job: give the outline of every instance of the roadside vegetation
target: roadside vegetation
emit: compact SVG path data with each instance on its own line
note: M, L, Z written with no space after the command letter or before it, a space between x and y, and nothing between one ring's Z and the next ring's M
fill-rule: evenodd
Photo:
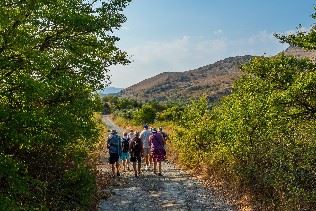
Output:
M101 109L99 96L93 93L103 88L108 82L107 72L110 65L121 64L128 64L127 54L119 50L116 46L117 37L113 36L113 30L118 29L126 19L122 12L130 0L114 0L96 4L97 1L63 0L53 1L36 0L28 1L6 0L0 2L0 121L0 210L86 210L93 209L96 189L95 164L98 155L96 153L104 139L103 127L97 114Z
M173 128L170 142L177 156L180 163L190 168L204 169L209 175L223 181L228 189L248 195L254 209L275 210L316 210L316 83L316 63L309 59L301 59L281 54L273 57L256 57L242 67L242 77L235 82L232 94L222 98L216 105L210 105L206 98L202 98L183 105L160 105L156 102L139 103L135 106L113 109L114 115L121 117L120 122L129 121L135 124L151 123L158 126L162 121ZM309 33L300 32L289 36L275 35L283 42L310 50L316 50L316 34L314 27ZM127 103L128 99L116 99L123 100Z

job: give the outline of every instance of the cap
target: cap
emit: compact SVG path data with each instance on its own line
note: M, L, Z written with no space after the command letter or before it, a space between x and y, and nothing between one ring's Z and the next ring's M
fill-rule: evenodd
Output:
M155 133L157 133L157 129L156 128L152 128L152 132Z
M147 129L148 129L148 125L144 125L144 128Z

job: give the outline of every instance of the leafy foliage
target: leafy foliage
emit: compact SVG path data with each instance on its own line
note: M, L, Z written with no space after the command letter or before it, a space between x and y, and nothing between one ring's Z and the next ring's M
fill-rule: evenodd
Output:
M256 200L262 200L274 209L289 210L313 210L316 206L315 178L316 166L316 85L316 64L310 60L286 56L282 54L271 58L261 57L254 58L251 62L243 66L243 76L234 85L232 94L222 99L221 103L208 110L207 101L203 99L192 103L186 107L176 129L176 133L171 141L177 150L180 158L183 163L191 167L206 165L209 169L213 169L218 174L226 176L236 186L243 189L250 189L254 194ZM303 47L315 45L315 29L313 28L310 33L292 35L283 39Z
M27 1L8 0L0 2L0 106L0 210L37 209L68 210L88 209L95 189L95 182L93 173L88 164L88 155L98 141L100 135L92 112L99 110L99 98L92 93L104 87L108 80L106 76L107 68L111 65L129 63L126 53L119 50L115 45L118 38L110 34L113 30L119 28L126 19L121 13L123 8L128 4L130 0L113 0L101 4L96 1L69 0L49 1L37 0Z

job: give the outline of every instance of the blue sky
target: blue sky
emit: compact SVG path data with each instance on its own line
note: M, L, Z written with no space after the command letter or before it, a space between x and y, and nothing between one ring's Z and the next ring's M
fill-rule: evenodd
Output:
M313 7L316 1L312 0L133 0L123 13L127 16L127 21L120 30L114 33L121 38L118 45L121 49L127 51L131 57L132 65L111 67L111 76L112 86L125 88L162 72L185 71L203 66L231 56L251 54L252 55L273 55L285 49L288 45L280 44L272 33L293 33L300 23L306 30L314 23L311 15L314 11Z

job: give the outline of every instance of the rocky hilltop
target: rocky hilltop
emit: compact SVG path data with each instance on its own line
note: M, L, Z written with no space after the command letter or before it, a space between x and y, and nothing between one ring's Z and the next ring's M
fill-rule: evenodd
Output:
M305 50L301 48L297 47L292 47L292 46L288 48L284 51L285 55L292 55L296 57L303 58L309 58L313 60L314 61L316 61L316 52L314 51L309 50Z

